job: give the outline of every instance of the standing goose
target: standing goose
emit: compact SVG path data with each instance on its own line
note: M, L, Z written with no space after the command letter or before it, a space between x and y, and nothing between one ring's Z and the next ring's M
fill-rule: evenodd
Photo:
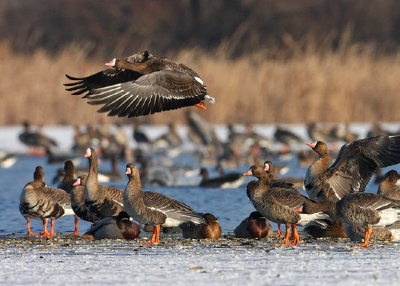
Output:
M400 221L400 204L399 202L382 196L377 194L369 193L348 193L341 200L336 203L336 215L337 219L344 222L353 227L360 227L365 229L364 238L364 243L360 245L355 245L358 247L368 247L373 228L383 229L386 227L397 224L398 225ZM393 236L389 238L390 241L394 239Z
M174 227L186 222L191 222L195 224L207 224L207 223L203 216L194 212L188 205L161 194L147 191L143 192L141 188L141 182L138 168L133 164L131 163L126 166L126 171L129 181L125 189L124 196L124 206L127 213L135 220L143 224L155 225L154 226L153 234L149 244L159 243L160 226L167 227Z
M264 162L264 169L267 173L271 181L278 181L278 172L275 167L275 165L270 161L268 160ZM304 179L300 178L287 177L279 180L279 182L283 182L289 184L290 184L295 188L300 189L304 188Z
M19 208L21 213L25 218L27 222L28 235L36 235L38 234L32 232L30 228L30 218L38 218L35 216L31 216L28 209L25 209L26 204L25 200L25 191L27 188L31 188L35 189L43 187L47 187L44 181L44 172L42 167L41 166L37 166L34 173L34 181L28 182L30 183L26 184L20 196L20 204ZM43 221L43 226L47 233L47 219L42 219Z
M65 215L72 215L74 214L72 210L69 195L64 190L46 187L43 181L44 177L43 167L37 166L34 175L35 180L25 185L20 197L20 206L19 206L21 214L27 219L28 235L35 234L30 231L30 225L29 218L42 219L44 228L43 236L54 237L54 220ZM51 218L51 231L47 232L47 219Z
M70 160L68 160L64 162L64 176L61 182L59 183L57 187L64 190L68 193L70 193L76 180L75 177L75 168L74 163Z
M285 242L279 245L298 245L300 241L300 237L297 231L296 225L305 226L319 223L315 220L329 219L329 215L320 212L311 214L306 214L302 213L303 208L309 201L308 199L299 193L296 189L270 186L270 180L264 169L260 166L254 165L242 175L256 177L259 181L257 185L250 194L252 203L256 210L269 220L278 223L285 224L286 228ZM290 226L292 227L293 231L294 240L292 244L289 244L290 230Z
M389 166L400 163L400 136L378 136L354 141L343 146L342 147L334 163L329 168L329 152L326 144L320 140L313 143L307 143L320 157L308 168L304 184L307 192L310 198L315 201L322 201L326 200L334 202L339 200L348 193L359 192L363 192L367 184L377 168Z
M89 211L85 204L84 197L84 190L87 178L87 175L80 175L75 181L73 185L73 187L70 193L71 205L74 212L77 216L83 220L95 223L96 222L100 220L100 218L94 214Z
M135 117L194 105L205 110L204 100L206 99L212 103L216 101L211 97L207 93L206 87L198 74L188 67L180 63L177 63L166 58L155 56L146 51L132 55L124 59L115 57L112 61L104 64L110 68L84 78L77 78L66 75L68 79L75 82L65 84L68 91L74 91L71 95L84 95L83 98L87 98L90 105L104 105L98 112L109 112L107 116L131 117Z
M74 164L72 160L68 160L64 162L64 176L62 181L61 181L57 187L58 188L63 190L69 194L71 194L71 191L76 180L75 179L75 168ZM75 222L75 231L70 235L79 235L78 226L79 220L77 215L76 214L74 218Z
M372 231L370 235L370 239L368 240L385 241L400 241L400 228L399 224L395 224L390 226L384 227L372 228ZM346 224L345 230L348 237L353 241L360 241L364 239L365 237L365 229L361 227L351 226Z
M396 184L398 180L398 175L397 171L393 170L390 170L385 174L384 179L379 185L378 191L377 193L387 198L388 198L396 200L400 200L400 186L396 185Z
M98 183L98 160L96 152L93 148L88 148L85 153L85 157L89 159L89 171L86 183L84 189L84 200L85 204L89 211L97 216L97 217L102 218L109 216L117 215L124 210L123 203L123 190L115 187L109 186L100 186Z
M125 211L121 211L117 216L106 217L94 224L92 226L84 235L91 235L95 240L104 239L128 239L128 240L137 238L139 236L140 232L139 226L136 223L129 220L129 215Z
M266 173L269 179L269 187L280 187L290 189L292 189L292 191L297 191L292 183L288 183L283 181L278 180L277 175L277 173L272 162L268 160L264 162L264 170ZM251 200L252 193L256 190L259 184L259 181L255 180L252 181L248 183L246 192L249 199ZM278 237L282 235L280 228L280 223L277 223L277 232L274 236Z

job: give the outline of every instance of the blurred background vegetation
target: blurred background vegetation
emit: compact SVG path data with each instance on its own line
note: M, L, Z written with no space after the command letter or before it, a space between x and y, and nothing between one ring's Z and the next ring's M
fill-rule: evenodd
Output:
M198 72L207 86L210 95L216 98L216 105L207 104L207 111L198 111L211 123L260 123L356 122L400 121L400 114L397 110L400 86L400 1L392 0L167 0L160 1L146 0L99 1L94 0L0 0L0 62L2 70L0 85L0 125L18 124L27 119L36 124L67 124L105 122L132 122L132 119L117 118L95 113L98 107L87 105L85 100L69 95L62 84L67 82L65 74L80 77L89 75L104 68L104 63L117 56L127 56L146 49L152 53L184 63ZM184 109L138 118L143 123L163 123L184 118Z

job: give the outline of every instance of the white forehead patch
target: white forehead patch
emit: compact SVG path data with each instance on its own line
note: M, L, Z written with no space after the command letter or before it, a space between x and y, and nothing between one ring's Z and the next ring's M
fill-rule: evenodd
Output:
M91 153L91 149L89 148L88 147L86 151L89 156L93 155Z

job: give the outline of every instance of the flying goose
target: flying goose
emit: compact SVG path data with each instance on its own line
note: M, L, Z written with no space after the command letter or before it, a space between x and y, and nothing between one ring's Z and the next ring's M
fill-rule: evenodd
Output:
M67 75L67 78L75 82L64 84L68 91L73 91L72 95L84 95L83 98L87 98L90 105L104 105L97 112L108 112L108 116L131 117L135 117L194 105L205 110L204 100L206 99L212 103L216 100L207 94L206 87L198 74L190 68L180 63L175 62L166 58L152 55L148 51L144 51L125 58L115 58L111 61L105 64L109 68L87 77L82 78L78 78Z

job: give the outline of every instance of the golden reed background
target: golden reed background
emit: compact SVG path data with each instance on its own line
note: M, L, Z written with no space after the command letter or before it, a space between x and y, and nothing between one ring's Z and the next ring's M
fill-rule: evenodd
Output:
M172 59L182 62L196 70L200 74L207 86L209 92L217 101L216 105L207 104L207 111L201 111L193 108L212 123L303 123L312 121L327 122L353 122L400 121L399 103L400 97L400 54L378 55L372 47L360 47L356 45L349 45L335 52L331 51L320 52L312 47L295 52L289 57L268 58L260 54L247 55L232 59L224 57L225 49L223 45L211 53L200 50L183 50ZM123 119L96 113L98 106L91 106L79 97L70 95L64 88L63 83L67 82L65 74L79 77L89 75L104 68L104 62L118 55L112 55L108 58L93 58L89 60L83 49L70 46L52 56L40 49L29 55L15 54L6 42L0 42L0 63L2 70L0 85L0 125L14 125L28 119L34 124L79 124L94 123L103 120L108 123L119 121L130 123L133 119ZM184 120L184 109L138 118L144 123L162 124L172 120Z

